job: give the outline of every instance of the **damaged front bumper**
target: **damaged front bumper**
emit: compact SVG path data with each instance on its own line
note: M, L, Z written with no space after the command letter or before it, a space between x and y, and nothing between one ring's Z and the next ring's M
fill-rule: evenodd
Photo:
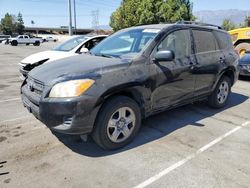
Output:
M21 89L21 95L24 106L28 109L28 111L34 115L38 119L42 122L49 128L58 132L69 134L88 134L92 132L92 131L99 107L94 108L96 100L90 96L84 96L73 98L51 98L41 97L35 92L30 91L26 83Z

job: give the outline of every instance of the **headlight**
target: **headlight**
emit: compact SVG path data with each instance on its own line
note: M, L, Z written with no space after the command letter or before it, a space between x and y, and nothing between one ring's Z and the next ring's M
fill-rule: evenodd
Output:
M90 79L84 79L80 80L73 80L60 83L54 85L50 92L49 97L54 98L71 97L75 97L79 96L87 90L93 85L95 81Z
M250 70L250 65L241 65L242 68L248 70Z

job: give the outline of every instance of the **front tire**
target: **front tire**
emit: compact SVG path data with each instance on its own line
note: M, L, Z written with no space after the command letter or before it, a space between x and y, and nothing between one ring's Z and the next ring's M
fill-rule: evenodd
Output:
M123 96L119 96L110 99L104 104L99 112L95 125L94 132L93 130L92 136L95 142L102 148L106 150L111 150L120 148L126 145L132 141L138 132L141 124L141 114L140 109L137 103L128 97Z
M223 76L218 83L215 89L211 95L210 95L208 99L208 103L211 107L216 108L221 108L225 106L227 104L229 97L231 93L231 81L229 77L225 76Z

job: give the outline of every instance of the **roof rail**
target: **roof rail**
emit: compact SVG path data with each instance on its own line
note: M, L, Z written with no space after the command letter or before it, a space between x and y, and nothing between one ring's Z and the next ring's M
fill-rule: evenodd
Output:
M209 24L200 22L192 21L179 21L174 24L192 24L200 26L205 26L214 27L220 29L221 29L223 28L217 25Z

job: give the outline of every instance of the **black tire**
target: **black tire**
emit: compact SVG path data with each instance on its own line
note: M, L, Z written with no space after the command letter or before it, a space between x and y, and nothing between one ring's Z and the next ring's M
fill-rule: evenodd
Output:
M26 43L26 46L31 45L28 43Z
M103 105L99 112L96 120L94 129L92 133L92 137L97 144L102 148L106 150L112 150L120 148L126 145L132 141L138 132L140 128L141 122L141 114L140 109L136 102L130 98L125 96L119 96L112 98L103 104ZM113 142L110 137L110 127L108 127L109 123L110 120L115 116L117 110L121 109L122 108L127 108L133 112L132 117L135 117L134 124L134 128L130 128L131 131L128 137L126 138L122 132L119 133L117 139L120 136L124 137L125 140L123 140L120 142ZM113 133L114 133L116 128L118 131L118 126L115 127ZM133 125L133 123L131 124L126 125L126 127ZM120 119L119 121L116 122L120 122ZM126 111L125 114L127 113Z
M15 40L11 42L12 47L13 46L17 46L18 44L19 43Z
M217 108L222 108L227 104L229 97L231 93L231 86L232 86L230 78L226 76L223 76L218 83L212 94L210 95L208 99L208 103L211 107L215 108L219 109ZM224 96L223 95L219 97L220 89L220 88L222 85L223 84L227 84L228 86L228 93L224 99Z
M34 41L36 42L32 45L36 46L40 46L40 41Z

